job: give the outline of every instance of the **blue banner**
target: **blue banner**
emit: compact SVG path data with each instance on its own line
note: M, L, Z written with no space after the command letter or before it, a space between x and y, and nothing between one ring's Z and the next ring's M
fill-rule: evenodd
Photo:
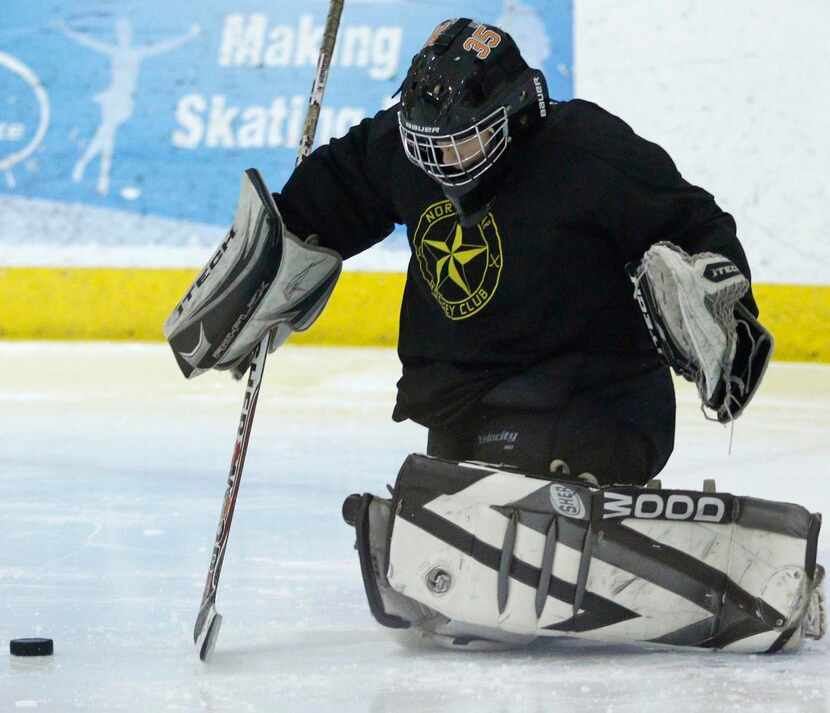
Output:
M256 166L274 191L282 186L293 166L328 5L324 0L266 2L207 0L193 2L74 0L62 16L55 14L55 4L40 0L5 3L0 38L0 194L77 203L203 223L226 224L232 212L242 170ZM438 22L450 16L468 16L501 26L513 35L529 63L545 71L553 98L571 98L573 91L572 0L346 0L318 130L319 143L344 133L348 127L390 103L413 57Z

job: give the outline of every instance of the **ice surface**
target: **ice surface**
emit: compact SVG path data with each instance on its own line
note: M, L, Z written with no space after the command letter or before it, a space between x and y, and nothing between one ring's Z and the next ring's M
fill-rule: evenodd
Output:
M56 640L53 658L25 660L0 654L0 710L160 713L168 711L320 711L388 713L561 711L565 713L828 712L830 642L809 642L800 654L769 656L655 651L566 640L548 641L517 653L481 654L405 649L370 619L349 529L340 518L341 501L349 492L382 491L408 452L424 450L425 432L413 424L394 424L389 419L399 367L393 350L283 349L269 361L217 602L225 621L213 660L200 663L190 642L221 502L243 388L227 376L207 374L189 382L182 378L165 346L95 344L0 343L0 509L4 542L0 554L0 639L46 635ZM755 401L736 425L733 453L728 455L729 430L705 421L697 410L694 389L681 383L677 450L662 477L666 487L698 487L704 477L716 477L721 490L801 503L830 514L830 367L775 364ZM826 537L820 542L820 560L830 560Z

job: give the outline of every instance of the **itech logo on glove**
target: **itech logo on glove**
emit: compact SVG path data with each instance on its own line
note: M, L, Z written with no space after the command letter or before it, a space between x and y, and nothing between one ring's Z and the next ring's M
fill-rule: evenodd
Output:
M706 266L704 271L704 275L710 282L720 282L736 275L741 275L739 268L735 264L730 261L719 261L721 262L712 263Z

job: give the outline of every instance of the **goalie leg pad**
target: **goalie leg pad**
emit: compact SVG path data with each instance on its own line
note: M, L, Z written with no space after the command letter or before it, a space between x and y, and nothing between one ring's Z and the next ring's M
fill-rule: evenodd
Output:
M466 626L511 637L576 636L611 642L634 642L758 652L797 646L818 585L815 551L821 518L798 506L724 494L617 487L597 488L563 480L548 481L479 464L447 462L413 454L404 463L396 483L389 541L386 580L391 588L444 617L459 630Z
M426 642L446 648L459 648L467 650L497 650L527 643L536 637L511 636L505 632L451 621L437 612L391 587L386 574L388 567L388 544L392 518L392 501L369 494L359 495L348 496L343 505L343 519L357 531L355 548L358 552L364 586L372 615L381 625L401 631L401 642L408 645ZM440 570L435 570L431 585L438 590L445 584Z

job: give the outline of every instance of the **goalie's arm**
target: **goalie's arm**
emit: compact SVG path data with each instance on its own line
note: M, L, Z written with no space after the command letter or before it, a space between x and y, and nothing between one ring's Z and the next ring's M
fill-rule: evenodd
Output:
M389 187L404 177L394 172L395 158L400 151L395 108L379 113L351 128L345 135L317 149L295 169L281 192L273 196L287 224L298 236L317 235L322 246L336 251L345 259L362 251L386 237L393 231L395 223L403 223Z
M667 180L659 185L649 186L630 179L626 182L624 215L623 238L634 251L637 260L652 245L660 241L667 241L679 246L691 255L706 252L716 253L730 259L751 283L751 271L743 248L737 236L736 225L732 215L722 210L707 191L686 181L677 171L667 154L665 172ZM750 287L741 301L755 317L759 312Z
M649 314L646 323L658 349L677 372L697 382L703 404L723 423L734 420L741 415L760 385L772 352L773 341L770 334L757 320L759 311L752 293L750 268L738 238L732 216L720 209L708 192L684 181L666 155L666 182L648 189L629 181L624 195L626 200L624 215L632 216L621 231L627 249L635 251L630 264L639 264L643 255L655 243L665 241L680 247L689 255L716 254L732 261L746 279L746 291L732 309L739 322L721 321L712 311L715 301L699 314L705 316L690 323L666 318L665 309L671 313L671 306L664 304L639 283L637 291L642 306ZM689 325L706 323L706 313L712 318L705 335L720 335L725 341L705 339ZM697 290L714 289L711 282L702 280ZM738 303L749 313L739 314ZM726 281L718 283L722 289L727 290ZM713 259L701 256L704 265ZM656 331L651 323L662 325Z
M751 280L751 273L746 256L738 238L734 218L717 205L712 195L702 188L691 184L682 177L670 156L658 145L639 136L622 120L594 107L583 116L594 134L603 139L589 148L597 184L594 188L600 192L606 228L617 244L625 262L638 263L647 249L657 242L668 241L683 248L688 253L713 252L731 259L746 277ZM750 289L741 302L757 317L758 311Z

